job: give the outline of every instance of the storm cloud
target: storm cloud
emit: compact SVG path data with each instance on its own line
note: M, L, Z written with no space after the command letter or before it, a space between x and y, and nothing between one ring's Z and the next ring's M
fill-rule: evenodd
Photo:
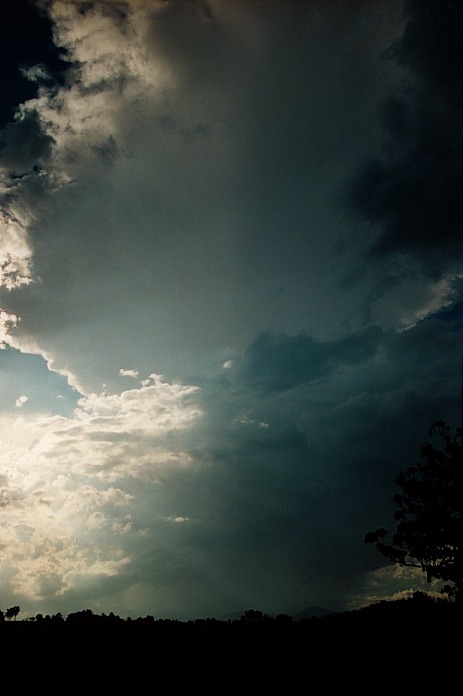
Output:
M385 133L383 153L367 162L362 168L352 186L352 201L374 226L377 232L371 246L373 255L388 255L404 253L418 259L428 274L438 276L461 266L463 209L459 184L462 178L463 148L461 129L461 111L463 100L461 78L462 64L461 40L462 36L461 9L457 3L423 3L412 0L405 4L406 24L402 36L391 45L390 57L409 71L410 77L401 94L390 95L381 109Z
M366 531L390 524L396 474L413 463L433 421L440 418L456 426L461 419L461 202L457 192L461 165L461 22L454 3L276 1L39 0L24 9L24 22L35 22L41 38L32 57L17 38L17 80L30 82L27 94L10 89L11 108L0 133L0 263L1 503L3 538L0 560L5 599L28 614L77 611L83 608L134 616L220 617L249 608L294 613L314 604L338 610L423 586L420 577L399 572L362 543Z

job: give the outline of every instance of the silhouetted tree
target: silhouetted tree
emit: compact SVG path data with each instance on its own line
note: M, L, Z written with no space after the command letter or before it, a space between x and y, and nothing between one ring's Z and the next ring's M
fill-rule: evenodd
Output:
M261 622L270 618L268 614L263 614L260 610L248 609L243 614L240 619L241 622L252 623L256 623Z
M441 449L436 449L428 442L421 447L422 462L397 475L396 483L404 492L394 496L393 500L399 506L393 517L399 522L391 544L385 542L387 530L383 528L366 534L364 543L374 543L378 551L391 560L401 565L421 568L429 583L433 578L453 584L443 586L442 591L459 601L463 600L463 520L462 516L463 502L463 430L459 427L453 435L450 428L444 421L436 421L428 433L441 439Z
M15 620L20 611L20 607L18 606L14 606L7 609L5 614L9 621L12 617Z

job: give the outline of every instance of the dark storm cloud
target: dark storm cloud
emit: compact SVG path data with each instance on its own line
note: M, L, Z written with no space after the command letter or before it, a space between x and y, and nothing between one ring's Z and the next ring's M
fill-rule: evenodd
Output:
M245 353L242 363L238 367L239 375L238 380L256 388L263 393L282 391L302 384L325 378L333 371L344 365L354 364L373 356L377 346L378 331L374 327L361 335L349 336L333 342L320 342L305 332L294 336L277 335L267 332L257 337Z
M455 425L459 407L460 343L457 319L435 317L401 333L385 332L367 335L350 344L337 341L325 344L324 353L347 369L325 371L325 379L307 384L293 378L292 386L261 399L250 376L248 382L203 385L202 402L204 419L190 443L191 466L179 477L173 472L162 477L162 499L158 492L153 509L166 516L174 509L188 521L155 535L159 563L152 565L149 547L137 554L138 573L153 579L157 586L175 588L181 617L187 617L189 602L198 607L198 612L220 612L220 607L256 606L266 611L295 611L306 599L336 609L362 588L366 573L384 565L384 559L362 543L366 531L393 521L394 480L398 472L418 461L420 443L425 441L430 424L439 416ZM266 384L279 385L284 364L274 358L275 345L261 343L258 356L267 366ZM313 355L313 347L308 340L297 343L302 354ZM189 578L194 578L194 587L185 588Z
M9 169L12 176L16 176L30 171L35 167L37 168L51 157L53 138L45 132L36 111L30 110L23 113L14 123L8 123L0 134L0 165Z
M167 58L169 64L177 70L183 70L190 74L197 73L198 68L202 68L199 75L206 78L210 73L208 58L211 46L215 52L220 45L220 38L217 33L213 16L207 2L199 1L194 3L183 0L179 0L158 5L158 12L154 13L151 20L147 36L149 42ZM221 53L226 54L226 47Z
M366 163L355 180L351 192L351 201L375 228L372 250L378 256L399 252L411 254L421 261L428 272L438 273L462 255L463 199L461 195L461 182L463 178L463 139L462 118L463 96L463 20L459 2L419 2L411 0L406 4L407 22L402 36L391 49L388 56L408 70L412 81L400 96L394 95L384 103L382 115L386 136L384 154Z

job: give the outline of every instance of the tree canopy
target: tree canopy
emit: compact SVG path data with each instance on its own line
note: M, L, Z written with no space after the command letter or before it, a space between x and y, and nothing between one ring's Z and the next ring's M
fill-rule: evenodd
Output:
M445 421L435 421L428 434L440 440L440 449L428 442L421 447L421 462L398 475L395 483L404 491L395 495L393 499L398 507L394 514L397 526L391 545L384 540L389 531L382 528L365 535L365 543L374 543L378 551L391 560L401 565L421 568L430 583L433 578L447 583L442 588L442 592L461 602L463 598L463 520L462 516L463 500L463 429L459 428L453 433Z
M15 621L20 611L20 607L16 605L11 607L7 609L5 615L8 620L11 620L12 617Z

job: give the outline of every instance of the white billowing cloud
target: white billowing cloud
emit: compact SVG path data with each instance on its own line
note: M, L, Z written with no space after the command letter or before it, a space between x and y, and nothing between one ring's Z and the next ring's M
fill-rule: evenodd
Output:
M4 415L0 420L0 488L2 540L0 555L0 572L6 583L5 592L14 593L30 606L54 601L87 585L124 572L131 564L130 544L147 530L133 523L137 506L145 504L151 487L159 487L161 478L169 471L180 471L189 464L181 444L181 433L193 427L201 416L196 402L197 388L168 384L158 375L150 375L149 385L116 395L104 394L83 398L73 418L37 416L26 419ZM127 480L143 482L128 486ZM172 520L187 521L173 514Z
M2 208L0 211L0 287L3 287L10 291L25 285L29 285L32 281L32 274L31 265L32 251L29 245L27 231L27 225L15 216L12 212Z
M89 508L88 503L83 507L72 507L72 518L66 516L68 500L79 504L80 493L70 491L71 483L67 477L58 477L51 482L31 490L27 485L27 480L15 480L12 490L12 500L3 510L3 543L0 559L1 574L9 580L5 590L14 593L29 602L49 600L50 596L60 596L72 589L84 579L103 577L116 574L130 561L123 549L114 544L110 550L92 541L92 516L99 513L93 509L86 520ZM94 505L106 504L97 500L96 491ZM114 530L110 528L107 532L114 534Z
M23 395L19 397L18 397L15 402L15 406L18 408L20 408L28 401L28 397L24 395Z
M95 154L95 148L101 147L112 134L116 135L118 112L135 106L142 95L148 100L163 87L164 78L159 66L147 59L144 36L147 19L156 3L131 3L127 4L128 16L122 20L111 11L111 5L89 3L85 12L79 12L75 3L55 0L48 4L47 9L54 26L55 43L66 49L68 59L73 65L72 79L66 89L55 91L43 89L37 100L31 100L25 108L37 108L50 133L56 141L53 168L61 170L63 182L73 180L78 173L83 174Z
M16 315L13 314L0 309L0 349L3 349L7 346L13 344L11 333L12 329L17 326L19 319Z
M125 369L121 368L119 371L119 376L130 377L136 379L140 373L136 370L130 369Z
M81 399L73 420L63 419L52 423L53 427L47 427L34 449L35 456L42 460L60 461L62 465L80 476L95 478L108 482L128 477L154 479L164 467L183 466L189 462L184 453L174 451L165 441L166 434L182 431L192 426L201 416L201 411L194 401L198 388L168 384L158 375L151 375L150 385L116 394L92 394Z

